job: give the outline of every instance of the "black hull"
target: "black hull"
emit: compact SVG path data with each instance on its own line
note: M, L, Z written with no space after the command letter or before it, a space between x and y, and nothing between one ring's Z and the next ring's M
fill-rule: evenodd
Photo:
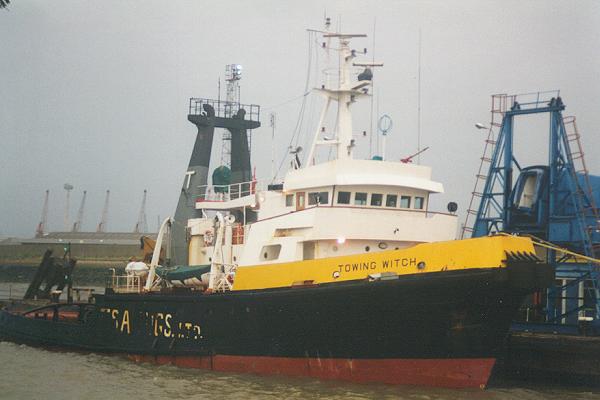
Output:
M96 296L96 304L73 320L67 321L29 318L4 311L0 316L0 334L3 339L38 345L76 348L82 350L152 356L189 357L235 356L351 360L437 360L494 359L501 347L512 317L529 289L522 286L521 277L511 274L508 268L428 273L372 282L362 281L293 288L232 292L221 294L203 295L193 292L178 294L109 294Z

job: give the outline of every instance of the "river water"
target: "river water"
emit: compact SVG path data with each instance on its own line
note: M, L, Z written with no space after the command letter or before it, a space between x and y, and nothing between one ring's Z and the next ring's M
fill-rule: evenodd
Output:
M148 364L138 364L119 356L52 351L0 341L0 399L83 399L87 400L102 399L245 399L404 399L425 400L444 399L453 400L464 399L483 400L600 399L600 388L569 387L558 384L537 384L526 382L496 382L486 390L456 390L420 387L403 387L373 384L364 385L332 381L321 381L313 379L226 373ZM10 292L16 297L23 294L27 286L25 282L1 282L4 276L0 275L0 298ZM99 286L96 279L86 282L81 282L78 286Z

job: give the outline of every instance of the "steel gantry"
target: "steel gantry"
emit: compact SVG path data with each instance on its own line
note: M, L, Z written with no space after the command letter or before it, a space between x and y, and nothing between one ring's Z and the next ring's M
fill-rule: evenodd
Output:
M476 179L483 181L483 188L480 192L476 183L463 231L463 237L467 231L473 237L485 236L502 232L507 233L533 236L538 247L538 254L556 268L556 286L548 289L545 310L545 322L574 324L585 321L600 329L599 267L594 246L600 243L599 215L592 189L597 179L589 175L574 117L562 117L565 106L558 91L518 95L492 95L492 122L486 145L486 154L481 158L482 165ZM516 158L513 145L515 136L514 121L516 117L541 113L549 113L549 128L548 161L546 165L522 167ZM472 227L468 225L469 214L476 217ZM489 164L487 175L482 172L485 163ZM476 197L480 199L478 209L473 207ZM518 173L517 179L513 182L514 173ZM494 130L500 128L495 138Z

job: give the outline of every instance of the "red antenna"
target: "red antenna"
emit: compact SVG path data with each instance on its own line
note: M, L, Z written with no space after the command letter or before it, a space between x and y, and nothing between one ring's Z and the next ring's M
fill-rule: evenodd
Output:
M417 156L429 149L429 146L428 146L414 154L411 155L405 158L400 159L400 162L405 163L412 163L412 159Z

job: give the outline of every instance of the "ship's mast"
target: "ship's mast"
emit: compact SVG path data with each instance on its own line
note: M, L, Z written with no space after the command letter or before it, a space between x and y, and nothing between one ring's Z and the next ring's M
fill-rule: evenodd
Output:
M240 108L240 82L242 75L242 66L238 64L227 64L225 76L226 84L226 101L224 109L224 118L233 118ZM230 130L224 130L222 134L221 164L230 167L231 165L231 144L232 138Z
M308 158L307 166L315 163L316 149L320 145L336 146L336 159L352 159L355 142L352 131L352 117L350 106L359 98L369 96L369 88L371 84L372 73L370 68L383 65L382 63L368 62L358 62L354 59L360 54L366 54L366 49L360 53L350 48L350 41L354 38L366 38L366 34L348 34L323 32L323 36L328 42L323 44L327 52L330 48L328 39L337 38L339 43L339 48L333 50L339 51L339 71L337 88L329 88L325 86L315 90L325 96L326 100L313 141ZM325 133L324 122L330 106L333 101L337 102L338 107L336 121L336 126L333 139L320 134ZM352 69L357 66L366 68L359 76L359 80L354 82L351 78Z

